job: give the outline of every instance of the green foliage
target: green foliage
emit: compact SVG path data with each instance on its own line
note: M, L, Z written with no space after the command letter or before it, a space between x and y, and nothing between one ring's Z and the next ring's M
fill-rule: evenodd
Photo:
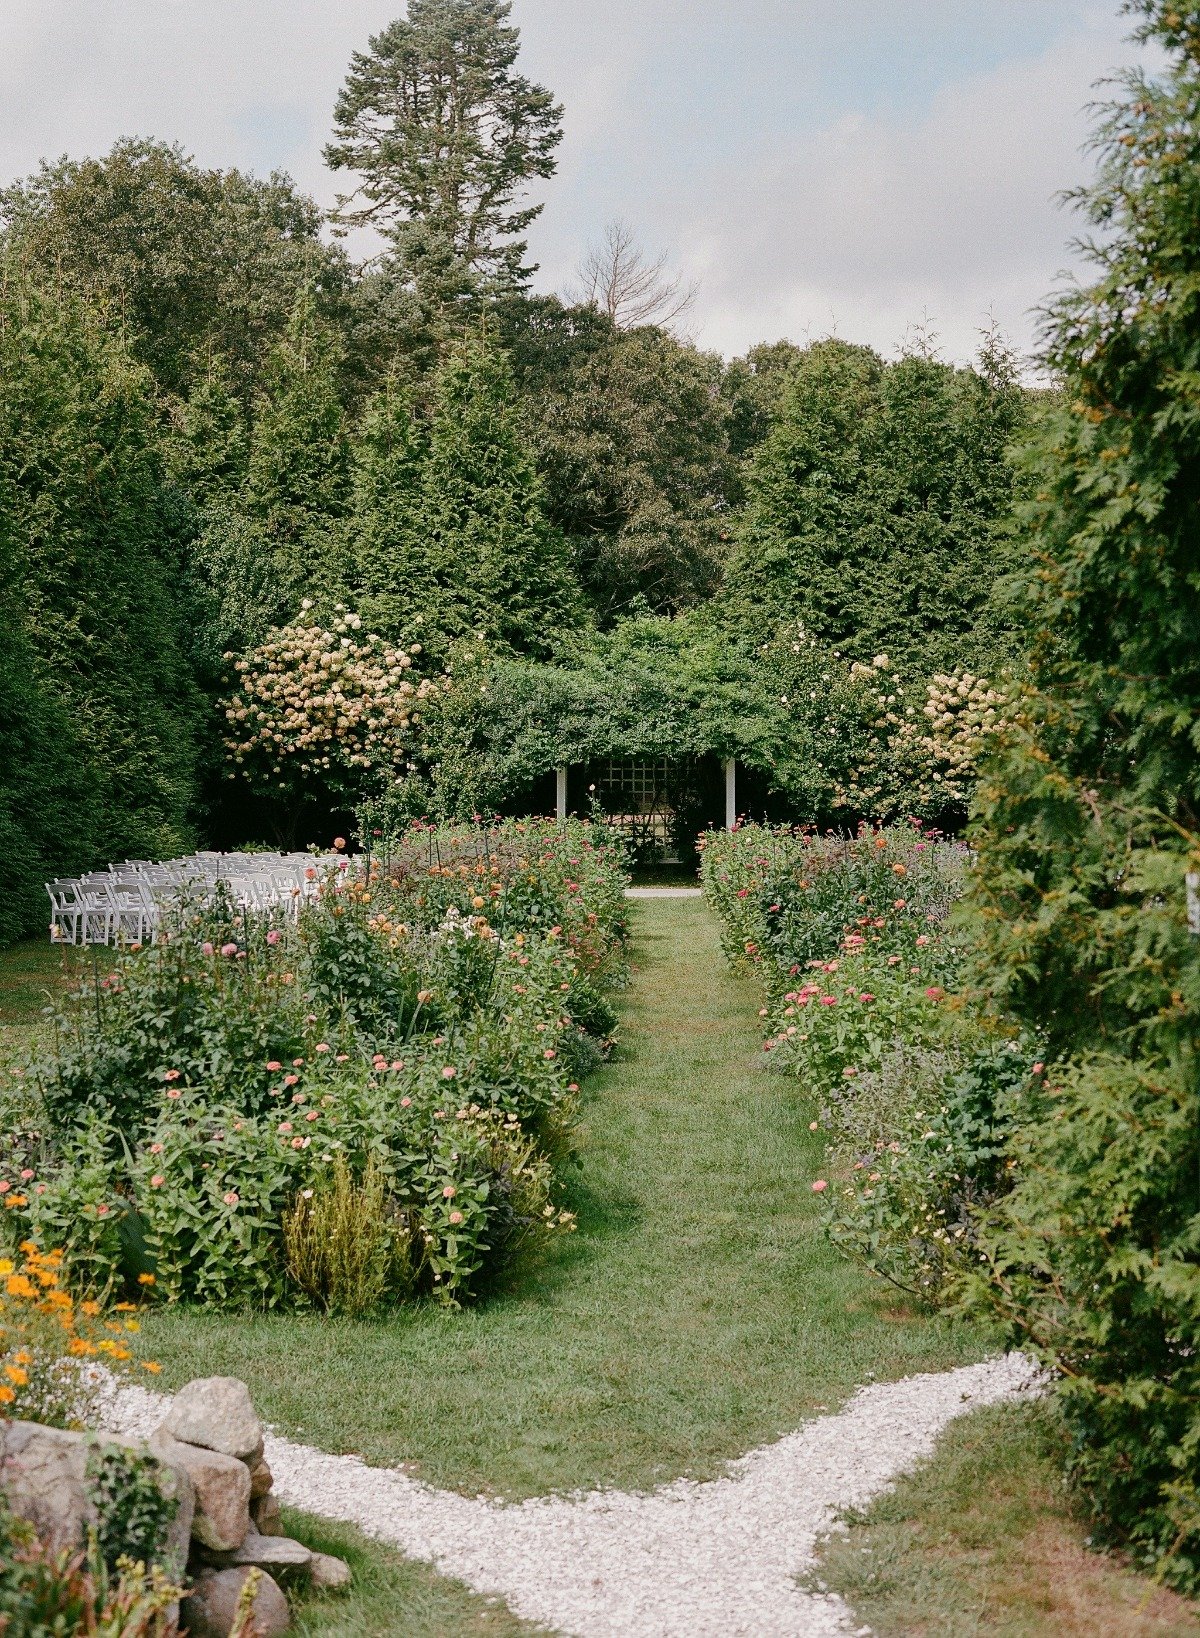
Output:
M544 516L540 482L520 425L509 368L500 350L484 340L456 345L437 376L423 489L423 507L428 567L414 591L422 600L422 612L430 629L450 637L477 633L521 652L545 654L581 621L580 599L565 540Z
M296 1291L341 1312L431 1291L452 1304L468 1295L481 1274L574 1220L552 1201L578 1089L574 1076L600 1059L614 1020L596 986L620 976L625 884L617 852L576 823L410 831L387 839L376 857L313 876L293 919L262 916L221 904L183 911L150 948L123 950L68 998L51 1044L28 1076L42 1107L41 1131L10 1145L0 1166L0 1234L13 1246L25 1237L61 1247L74 1283L97 1293L150 1280L154 1298L230 1307L277 1307ZM584 1048L587 1027L603 1028L604 1037Z
M354 594L371 627L390 639L411 632L411 621L430 617L429 597L421 595L431 573L424 527L424 477L428 451L428 431L417 415L410 395L394 377L366 408L354 448L353 497Z
M978 1298L1004 1317L1012 1335L1054 1370L1071 1437L1070 1468L1101 1529L1185 1589L1200 1586L1198 1186L1200 1139L1196 1102L1200 1057L1200 940L1187 932L1185 872L1200 865L1200 664L1195 637L1200 575L1195 547L1200 441L1196 410L1198 240L1196 234L1200 7L1137 0L1143 38L1166 53L1161 78L1132 72L1099 129L1100 177L1081 202L1098 235L1095 284L1067 291L1052 311L1048 359L1063 377L1063 398L1031 459L1036 490L1027 518L1040 555L1028 592L1033 672L981 786L974 840L980 856L972 895L981 989L993 1007L1048 1032L1046 1090L1021 1108L1013 1149L1017 1187L985 1221Z
M335 334L319 319L313 297L307 290L297 300L286 334L273 351L254 422L243 503L248 514L260 523L270 559L273 596L270 613L273 624L294 613L305 595L329 599L347 583L343 522L350 508L349 442L338 382L339 350Z
M319 210L279 173L264 182L239 172L201 169L175 145L124 138L104 158L44 163L35 175L0 192L0 252L50 292L81 298L104 313L128 338L133 353L167 393L185 396L218 358L229 371L238 397L247 402L257 385L266 351L283 334L299 292L317 286L326 311L343 312L350 272L344 254L321 244Z
M47 877L116 857L174 851L186 842L195 777L198 700L184 650L184 612L175 593L179 564L178 520L161 470L147 377L92 319L13 283L0 298L0 593L6 619L0 642L0 727L12 756L0 764L0 821L19 832L16 853L35 874L23 880L15 906L2 912L8 934L37 926L36 890Z
M889 365L870 349L832 340L810 346L790 368L772 428L754 452L747 476L748 506L723 596L730 624L762 633L797 620L820 640L863 662L884 651L911 677L964 664L988 666L1011 645L1001 614L988 600L994 584L1014 563L1006 522L1015 486L1005 452L1028 418L1025 396L1016 382L1014 361L996 336L987 336L976 370L956 370L920 349Z
M330 1174L319 1185L301 1190L283 1219L283 1237L288 1274L299 1289L322 1311L359 1316L375 1307L389 1287L406 1296L413 1277L409 1249L413 1237L408 1221L402 1220L399 1242L386 1214L387 1198L383 1173L372 1156L360 1180L356 1180L343 1154L337 1156Z
M96 1550L53 1553L39 1542L32 1528L0 1507L0 1626L7 1632L38 1638L65 1638L70 1634L88 1633L90 1638L165 1638L176 1626L171 1609L183 1592L157 1568L149 1570L125 1561L110 1572Z
M325 150L331 168L351 170L361 180L356 199L344 201L341 220L349 224L372 223L391 239L399 280L415 286L421 304L437 313L482 290L519 288L528 280L523 235L542 209L521 202L530 180L553 176L563 113L549 92L515 71L520 33L508 23L510 0L409 0L407 12L371 40L368 52L355 53L334 113L335 139Z
M652 326L624 332L592 307L563 307L554 297L503 303L499 317L543 483L546 514L569 538L588 600L606 625L644 606L662 613L693 605L710 594L720 579L736 480L720 360Z
M122 1558L149 1568L161 1564L170 1527L178 1510L178 1497L163 1492L161 1465L154 1459L118 1445L102 1445L90 1453L88 1465L88 1496L96 1511L95 1539L97 1551L110 1574L118 1572Z
M963 851L908 827L860 834L857 838L817 837L750 826L707 839L703 852L704 889L722 917L724 947L733 964L753 971L764 989L767 1051L775 1068L799 1077L819 1114L811 1128L826 1133L829 1176L815 1179L831 1241L874 1272L922 1301L942 1301L974 1253L974 1211L1006 1190L1010 1181L1006 1146L1019 1100L1031 1087L1033 1043L986 1027L951 991L959 979L963 958L946 926L947 913L962 890Z

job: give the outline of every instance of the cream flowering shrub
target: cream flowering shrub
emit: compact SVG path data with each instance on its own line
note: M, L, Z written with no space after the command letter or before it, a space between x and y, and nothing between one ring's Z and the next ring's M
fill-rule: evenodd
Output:
M928 779L955 802L968 802L977 774L978 761L987 738L997 728L1006 697L1001 690L969 672L960 670L953 673L937 673L929 680L924 714L929 726L921 744L929 763Z
M339 607L330 626L321 625L307 600L297 620L275 631L262 645L240 658L227 655L238 675L238 686L224 707L227 749L235 766L229 775L284 789L298 777L318 780L333 792L357 794L374 776L395 777L404 772L423 703L440 685L436 680L413 675L421 644L403 648L389 644L375 634L363 634L361 616Z

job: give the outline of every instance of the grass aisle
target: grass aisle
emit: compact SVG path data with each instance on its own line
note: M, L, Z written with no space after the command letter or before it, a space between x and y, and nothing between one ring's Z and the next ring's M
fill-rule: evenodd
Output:
M147 1325L147 1343L171 1384L217 1370L247 1379L262 1413L287 1433L333 1452L357 1452L372 1464L401 1464L439 1486L520 1496L591 1486L644 1487L684 1473L700 1477L835 1403L868 1379L941 1369L983 1355L987 1339L967 1327L910 1313L825 1245L807 1182L819 1171L821 1145L807 1127L812 1112L794 1084L763 1071L754 991L725 968L712 915L699 900L665 898L636 907L633 981L625 1000L620 1054L589 1084L581 1170L572 1192L581 1227L515 1289L461 1314L421 1306L375 1322L333 1321L311 1316L228 1317L196 1312L163 1313Z

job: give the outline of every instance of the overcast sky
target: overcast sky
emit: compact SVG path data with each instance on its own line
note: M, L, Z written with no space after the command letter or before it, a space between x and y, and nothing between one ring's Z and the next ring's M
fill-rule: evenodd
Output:
M514 0L525 71L551 88L566 107L558 176L542 186L546 209L531 235L541 289L567 287L587 243L616 215L701 286L692 326L699 344L736 354L757 341L836 334L893 351L912 322L929 322L949 357L968 358L990 313L1023 350L1033 346L1036 308L1067 264L1072 222L1054 195L1088 176L1086 107L1095 81L1133 58L1117 0ZM326 205L338 190L320 158L349 56L402 9L403 0L0 0L0 178L29 173L43 156L100 154L123 134L176 139L204 165L285 170Z

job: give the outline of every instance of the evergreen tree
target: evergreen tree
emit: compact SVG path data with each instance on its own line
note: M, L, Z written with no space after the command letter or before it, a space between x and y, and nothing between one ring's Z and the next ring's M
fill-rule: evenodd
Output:
M372 628L391 638L401 638L410 632L413 616L429 612L420 592L429 568L425 540L423 486L428 447L427 431L415 415L410 395L394 380L369 405L360 428L354 452L353 495L353 529L357 607Z
M747 477L748 505L723 599L729 621L767 635L785 621L798 620L818 638L863 661L882 651L910 674L997 663L1010 640L992 598L1012 565L1010 517L1015 490L1005 450L1029 412L1008 355L994 337L988 339L979 371L953 369L922 348L886 365L872 350L830 340L809 348L793 366L781 395L775 423L754 454Z
M1105 1537L1123 1540L1165 1577L1193 1593L1200 1588L1200 1126L1200 940L1189 927L1188 872L1200 874L1200 454L1196 361L1200 360L1200 4L1195 0L1137 0L1143 33L1168 63L1160 80L1135 70L1099 132L1100 178L1080 199L1100 237L1090 248L1097 282L1069 290L1052 310L1048 357L1064 388L1030 457L1035 494L1026 519L1038 555L1027 589L1032 673L981 788L972 877L980 982L1000 1010L1045 1035L1045 1079L1018 1108L1010 1161L1016 1186L985 1223L979 1245L989 1300L1016 1340L1049 1365L1070 1434L1070 1467Z
M268 555L273 589L271 614L276 621L294 614L304 596L328 599L341 592L348 580L344 525L351 503L349 437L338 382L340 352L335 337L317 316L313 296L307 291L298 299L285 336L272 353L254 423L243 503L246 515L260 526Z
M326 149L327 163L362 177L359 207L343 200L343 222L380 227L392 243L395 274L401 284L415 289L426 311L435 314L459 307L479 293L524 287L532 270L522 263L527 249L523 236L542 208L522 201L530 180L553 176L563 113L548 91L514 71L520 43L518 30L509 23L511 0L409 0L407 13L371 40L367 53L355 53L335 110L335 139Z
M237 491L245 480L248 460L248 429L243 407L234 394L230 372L219 354L213 356L202 374L196 378L186 399L177 402L174 428L165 448L169 471L198 507Z
M565 540L543 515L541 483L520 425L509 367L503 353L486 341L465 341L456 346L437 376L424 483L424 515L428 555L426 618L432 628L452 636L478 630L520 652L545 653L580 620L580 599Z
M162 470L150 378L93 319L13 284L0 300L0 596L4 603L0 721L5 742L0 781L19 823L32 789L52 795L57 814L41 820L33 802L30 845L47 870L175 849L185 844L194 790L199 704L185 650L178 518Z

